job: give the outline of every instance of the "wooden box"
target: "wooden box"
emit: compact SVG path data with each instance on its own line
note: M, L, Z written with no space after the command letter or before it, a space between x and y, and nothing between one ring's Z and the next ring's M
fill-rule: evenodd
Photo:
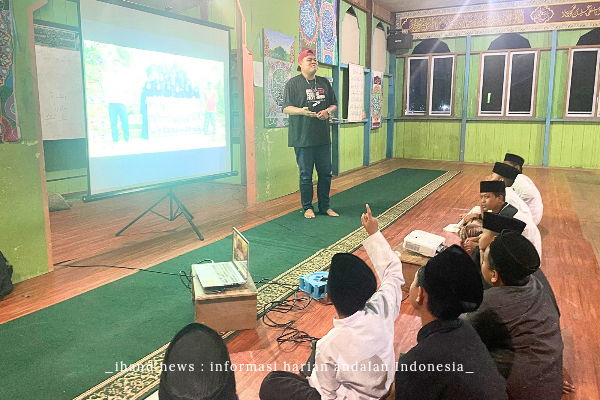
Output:
M195 312L195 322L201 323L206 325L218 332L223 332L248 329L255 329L257 324L257 290L250 275L248 281L245 285L237 286L229 288L222 292L213 293L205 291L194 271L192 271L192 298L194 302Z

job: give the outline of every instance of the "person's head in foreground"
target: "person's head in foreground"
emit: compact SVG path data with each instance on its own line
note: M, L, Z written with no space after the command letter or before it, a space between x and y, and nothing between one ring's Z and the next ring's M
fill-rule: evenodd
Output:
M366 303L377 290L377 283L375 275L369 266L361 259L353 254L345 253L339 253L334 255L330 266L327 287L327 293L337 312L339 318L349 317L358 311L363 309Z
M178 332L170 343L164 358L159 387L159 400L237 400L235 378L227 348L219 334L207 326L197 323L191 323ZM183 372L177 365L182 365L186 367Z
M485 250L481 268L482 274L485 280L492 286L521 286L526 285L529 281L529 276L535 272L540 266L540 258L533 244L519 233L512 231L502 231L491 243Z
M514 231L520 234L524 231L526 225L523 221L513 218L491 213L485 213L483 216L483 230L479 240L479 247L481 251L485 251L490 244L500 232L507 230Z
M507 187L511 187L519 173L519 170L508 164L504 163L496 162L493 168L492 173L489 180L496 181L503 181Z
M436 319L451 320L458 318L461 314L474 311L479 307L483 299L483 287L478 267L467 253L459 246L453 245L432 258L426 264L417 271L409 292L410 303L420 314L424 325Z
M309 49L306 49L299 54L298 58L298 62L299 66L298 70L302 72L302 74L309 77L313 77L316 73L318 69L318 63L317 58L313 51Z
M525 160L521 157L515 154L509 153L505 153L504 163L509 165L515 168L520 172L522 173L522 171L523 165Z
M480 181L480 190L481 212L484 213L488 211L495 213L499 213L505 203L506 194L504 181L493 180L491 181Z

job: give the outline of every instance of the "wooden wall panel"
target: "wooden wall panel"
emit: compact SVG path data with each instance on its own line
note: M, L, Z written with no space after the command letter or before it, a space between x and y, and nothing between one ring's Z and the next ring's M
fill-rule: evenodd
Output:
M364 133L364 124L360 123L356 123L354 124L350 124L342 125L340 129L340 137L339 141L340 145L340 173L357 168L363 165Z
M597 123L565 123L561 122L552 124L550 132L549 161L549 166L567 167L600 168L600 131Z
M541 165L543 156L544 123L509 121L505 120L501 122L487 121L470 122L467 126L466 136L465 157L465 162L483 162L492 163L503 159L505 152L512 152L521 155L529 165Z
M34 19L66 25L74 26L78 26L77 6L75 2L64 0L48 0L45 5L33 13Z
M387 123L383 122L381 128L375 130L371 130L370 141L370 164L382 160L386 158L387 138Z
M374 3L373 4L373 12L374 16L386 22L391 24L392 22L392 16L391 12L378 4Z
M407 158L458 161L460 148L460 121L445 121L441 119L439 120L407 121L396 121L395 126L394 149L394 157Z

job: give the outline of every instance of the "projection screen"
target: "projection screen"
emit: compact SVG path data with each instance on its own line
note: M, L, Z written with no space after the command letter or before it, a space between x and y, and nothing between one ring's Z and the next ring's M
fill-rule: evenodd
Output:
M164 12L158 12L126 2L103 0L79 0L87 135L89 190L87 201L157 186L203 178L217 177L232 172L229 100L229 28L211 24Z

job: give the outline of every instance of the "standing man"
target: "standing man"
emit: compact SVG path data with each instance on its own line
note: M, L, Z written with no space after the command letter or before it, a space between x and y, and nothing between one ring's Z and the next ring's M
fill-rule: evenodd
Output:
M211 127L211 134L214 136L216 132L216 120L215 116L217 109L217 105L219 98L217 91L212 87L212 83L208 81L206 92L204 93L205 101L204 128L205 134L208 134L208 128L210 123Z
M331 153L331 143L329 125L329 119L337 109L337 99L328 79L316 75L318 64L317 59L312 50L304 50L299 54L298 61L301 74L290 79L285 86L284 93L283 112L289 115L288 147L294 147L300 175L299 183L301 196L301 200L305 218L316 218L312 204L313 192L312 174L315 167L318 175L317 193L319 213L335 217L340 216L330 208L329 197L332 176Z
M112 140L115 144L119 141L118 122L120 118L125 143L129 141L129 128L128 113L126 104L128 100L127 81L128 78L125 75L125 70L120 59L113 60L112 70L107 77L102 83L106 100L109 106L109 117L111 125Z

